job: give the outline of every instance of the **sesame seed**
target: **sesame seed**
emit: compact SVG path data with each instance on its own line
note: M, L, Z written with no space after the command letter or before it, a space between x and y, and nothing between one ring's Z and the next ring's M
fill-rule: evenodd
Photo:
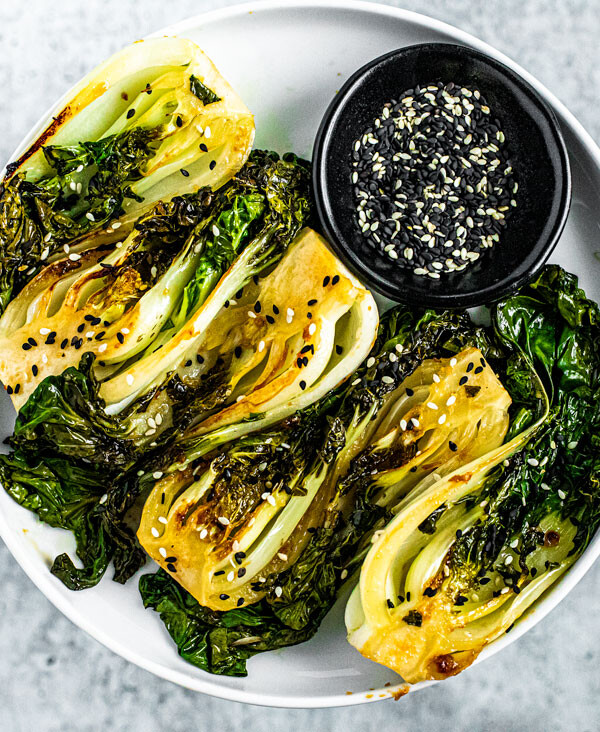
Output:
M274 591L276 596L278 598L282 596L283 592L283 590L281 586L276 586Z
M456 402L456 397L455 395L451 395L447 400L446 402L446 406L450 406Z
M200 539L205 539L208 534L208 532L206 528L201 528L200 531L199 535Z
M433 410L437 410L438 408L437 404L436 404L433 402L428 402L427 405L427 407Z
M438 419L438 424L442 424L446 422L447 416L446 414L442 414Z
M72 261L77 261L81 259L81 255L77 253L70 253L69 255L69 259Z
M153 537L158 538L159 538L160 534L159 530L154 527L151 528L151 533Z
M126 379L126 381L128 385L132 385L134 382L134 378L132 374L127 374Z
M218 522L225 526L229 525L230 522L228 518L224 517L218 517Z
M529 458L528 457L527 462L530 466L536 467L539 466L539 462L537 459L533 458Z
M156 471L153 473L153 477L156 481L157 480L163 477L163 472L161 471Z
M557 492L558 495L561 500L565 500L566 496L565 492L563 490L559 489Z

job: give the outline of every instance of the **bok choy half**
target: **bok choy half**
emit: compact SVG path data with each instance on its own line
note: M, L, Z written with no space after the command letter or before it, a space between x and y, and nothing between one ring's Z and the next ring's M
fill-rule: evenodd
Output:
M492 316L495 338L507 352L505 386L522 402L503 444L433 480L422 481L395 506L390 523L378 534L361 567L360 579L345 610L350 642L366 656L392 668L410 682L448 677L470 665L484 647L505 632L557 581L587 546L600 521L600 456L598 439L600 368L599 309L577 287L577 279L556 267L548 267L535 282L493 308Z
M188 39L166 37L137 42L118 53L92 71L71 92L63 107L55 111L50 124L31 142L16 162L10 164L0 188L0 313L42 267L69 252L73 261L78 255L105 242L118 241L140 215L158 201L193 192L207 185L215 191L241 168L251 149L254 136L254 121L248 109L203 52Z

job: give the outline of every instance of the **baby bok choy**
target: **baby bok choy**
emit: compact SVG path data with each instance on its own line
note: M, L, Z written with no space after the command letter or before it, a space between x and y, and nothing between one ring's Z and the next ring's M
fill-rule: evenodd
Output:
M176 445L182 454L161 469L166 474L155 486L145 504L138 534L141 544L154 559L167 568L175 566L170 556L177 555L177 580L201 602L219 610L258 600L264 593L247 588L275 568L292 560L304 541L296 538L304 517L320 487L325 472L312 461L323 430L323 415L332 391L361 365L376 336L377 310L373 298L335 258L318 235L307 229L292 245L278 267L226 309L206 344L226 355L220 372L224 374L228 405L192 426ZM233 562L239 582L237 589L225 588ZM253 566L238 567L234 556L253 555ZM212 453L226 441L233 445L216 456ZM283 561L283 545L288 543L295 547ZM204 358L214 358L209 348ZM274 539L265 538L270 531Z
M409 683L452 676L471 664L485 646L507 631L579 557L596 530L600 517L600 453L598 444L600 367L599 310L578 288L576 278L557 267L547 267L535 282L493 308L492 317L496 341L507 353L503 384L520 404L513 417L506 442L480 456L466 459L444 474L423 479L394 507L392 520L377 535L361 567L360 580L345 610L349 640L362 654L399 672Z
M241 168L251 150L254 134L253 118L248 109L202 51L188 39L166 37L137 42L118 53L91 72L71 92L67 102L55 112L50 124L31 142L16 162L9 165L0 190L0 314L10 301L47 262L70 252L72 258L103 242L117 240L150 205L205 187L219 188Z

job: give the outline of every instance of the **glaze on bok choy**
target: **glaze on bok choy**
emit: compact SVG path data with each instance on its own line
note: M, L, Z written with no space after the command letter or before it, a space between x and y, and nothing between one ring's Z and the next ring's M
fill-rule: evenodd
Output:
M394 508L394 517L376 538L361 567L360 580L345 610L350 642L367 657L391 667L410 682L448 677L470 665L485 646L507 631L582 553L596 530L600 517L600 454L598 445L600 368L599 310L578 288L576 278L557 267L548 267L532 285L497 305L492 313L495 336L507 353L504 385L521 403L513 419L506 442L476 459L467 460L447 474L421 482Z
M115 241L122 232L127 232L138 217L154 203L208 186L216 190L239 170L251 150L254 134L253 118L248 109L202 51L188 39L166 37L137 42L118 53L92 71L72 91L69 100L55 112L50 124L33 140L16 162L9 165L0 192L0 312L46 262L64 255L63 247L74 256L106 241Z

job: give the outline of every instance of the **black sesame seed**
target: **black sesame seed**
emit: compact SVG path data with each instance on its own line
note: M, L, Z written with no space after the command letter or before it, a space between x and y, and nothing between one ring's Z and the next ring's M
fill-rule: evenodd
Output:
M314 305L318 302L318 300L313 298L307 302L307 305L310 307Z
M104 336L106 333L106 331L102 331L95 335L95 340L101 340Z
M448 446L449 444L449 449L454 452L458 451L458 447L455 442L449 441Z
M176 122L177 127L182 127L183 123L183 121L180 115L177 115L175 122Z
M203 364L204 362L204 358L202 355L198 354L197 353L196 358L198 364Z
M387 602L387 607L390 609L394 609L395 607L394 603L388 597Z
M224 601L228 599L229 599L229 595L222 593L221 595L220 593L219 599L222 599L220 600Z
M266 319L269 324L273 324L275 323L275 319L270 315L266 315Z
M205 143L200 143L199 147L201 151L206 152L208 152L208 148Z
M261 305L259 301L257 301L254 306L254 310L256 313L260 313L261 311Z
M29 342L30 346L35 347L38 345L35 339L31 337L28 338L28 344Z
M278 315L280 312L279 308L274 304L272 307L273 313L276 315Z
M336 285L339 281L340 279L339 275L336 275L332 278L331 283L332 285Z
M214 576L220 576L225 574L225 570L219 570L215 572L214 571Z
M311 347L310 345L306 345L301 349L300 353L303 354L307 353L311 351Z
M124 342L124 335L120 332L117 333L117 338L119 342L119 343L123 344Z
M242 353L242 349L241 346L236 346L234 350L235 357L238 358L240 357Z
M7 394L11 395L13 394L13 390L12 386L8 385L6 387Z
M22 349L26 351L31 349L32 346L28 343L23 343L22 345Z
M168 570L173 573L175 573L177 572L176 567L171 563L169 563L166 565Z
M212 160L209 165L209 169L212 170L216 167L216 161Z
M189 172L185 169L181 168L180 171L181 174L185 177L189 177Z
M475 374L478 374L482 372L483 371L483 367L479 366L474 371Z
M165 562L173 563L177 561L177 558L174 556L169 556L165 558Z
M17 383L14 387L14 394L18 394L20 390L20 386L21 387L20 383Z
M243 605L245 600L243 599L245 598L239 597L237 601L237 607L239 607Z
M68 339L66 337L61 343L60 345L61 349L65 349L67 347L68 343Z
M322 286L325 287L329 284L330 280L330 277L328 276L326 276L323 281Z
M467 364L466 372L469 373L474 367L474 366L473 362L469 362L468 366Z
M82 333L85 327L86 327L84 322L77 327L77 332Z
M188 367L192 365L192 361L193 360L189 359L185 362L184 367Z
M134 115L135 113L135 109L131 109L127 111L126 117L127 119L131 119Z
M410 397L414 395L414 391L410 388L406 388L406 395Z
M337 355L341 355L343 351L343 350L342 346L338 345L336 345L335 350L336 348L336 353Z
M34 377L38 375L38 369L37 365L34 364L32 367L32 373Z
M461 386L465 385L468 381L468 377L466 376L464 376L460 379L459 384Z
M307 312L307 317L308 319L312 319L312 314L311 312Z
M299 383L300 388L303 390L306 388L306 382L303 380L302 379Z

